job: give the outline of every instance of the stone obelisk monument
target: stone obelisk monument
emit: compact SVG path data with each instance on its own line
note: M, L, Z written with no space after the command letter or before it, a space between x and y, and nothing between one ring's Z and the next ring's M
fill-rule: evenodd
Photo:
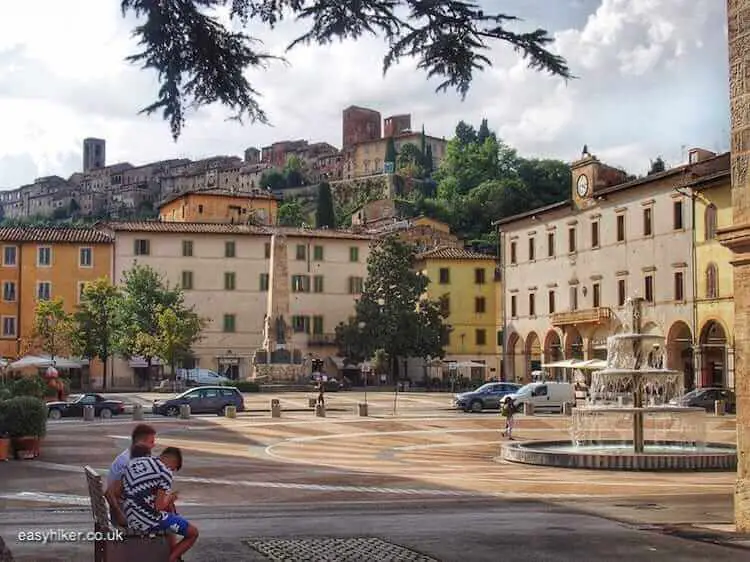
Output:
M735 491L735 521L738 532L750 532L750 176L749 172L750 162L750 0L727 0L730 86L731 140L731 157L733 226L722 231L721 241L734 252L735 354L735 388L737 399L737 432L738 470Z

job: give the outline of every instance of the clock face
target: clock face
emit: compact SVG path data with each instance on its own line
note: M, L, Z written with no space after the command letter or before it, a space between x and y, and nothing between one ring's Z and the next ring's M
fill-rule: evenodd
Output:
M577 183L577 192L580 197L583 197L587 195L589 186L587 175L583 174L578 177Z

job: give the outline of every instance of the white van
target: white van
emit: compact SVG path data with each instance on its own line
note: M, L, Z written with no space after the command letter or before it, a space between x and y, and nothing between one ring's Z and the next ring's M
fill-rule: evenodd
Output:
M177 369L176 374L176 378L178 381L200 385L216 385L227 384L231 382L229 379L210 369Z
M516 392L510 395L513 400L516 407L522 408L525 403L532 403L535 411L544 412L562 412L564 403L575 404L575 390L573 384L565 382L556 382L546 381L544 382L533 382L526 385L521 388Z

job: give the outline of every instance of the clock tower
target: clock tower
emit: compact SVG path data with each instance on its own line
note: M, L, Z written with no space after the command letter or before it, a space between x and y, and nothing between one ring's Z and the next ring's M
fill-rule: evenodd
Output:
M572 200L576 208L581 210L589 208L594 205L596 192L607 187L623 183L626 179L626 174L622 171L603 164L588 151L588 147L584 146L580 159L571 164L572 184Z

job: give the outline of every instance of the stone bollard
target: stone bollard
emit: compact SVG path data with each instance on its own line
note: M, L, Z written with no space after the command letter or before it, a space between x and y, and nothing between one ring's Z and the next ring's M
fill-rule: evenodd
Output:
M180 406L180 418L183 419L189 419L191 414L190 404L183 404L181 405Z
M533 403L527 402L523 404L523 414L526 416L533 416L534 414L534 407Z
M315 409L315 413L316 417L326 417L326 410L324 405L320 404L318 404Z
M562 404L562 413L564 416L568 416L572 415L572 404L567 402Z
M134 404L133 409L132 416L133 420L138 421L140 421L144 419L143 405L139 404Z
M309 398L308 401L308 407L314 409L317 405L317 398Z
M227 418L236 419L237 415L237 410L236 406L230 405L229 405L225 407L225 414Z
M95 418L95 412L94 407L90 405L86 405L83 409L83 417L84 421L93 421Z
M618 407L622 407L624 404L624 399L622 396L618 396L617 399L617 403Z
M273 418L280 418L281 416L281 409L280 400L278 399L272 399L271 402L271 414Z
M360 417L367 417L368 415L368 404L366 403L358 403L358 413Z
M722 400L716 400L714 403L714 408L716 417L717 416L724 416L726 413L726 406L724 401Z

